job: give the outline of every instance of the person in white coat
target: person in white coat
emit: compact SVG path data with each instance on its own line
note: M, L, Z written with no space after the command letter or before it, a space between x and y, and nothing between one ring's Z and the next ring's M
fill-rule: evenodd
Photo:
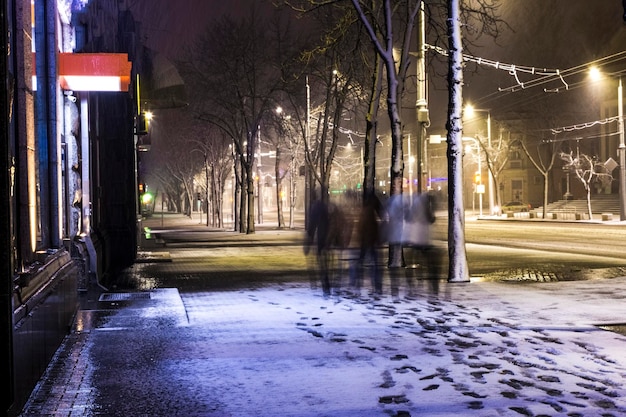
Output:
M404 250L406 265L407 281L409 285L409 292L411 292L413 278L428 279L432 290L437 291L441 265L441 253L432 240L431 233L432 224L436 221L435 210L435 199L431 193L420 193L406 199L404 206L404 222L402 230L402 242Z

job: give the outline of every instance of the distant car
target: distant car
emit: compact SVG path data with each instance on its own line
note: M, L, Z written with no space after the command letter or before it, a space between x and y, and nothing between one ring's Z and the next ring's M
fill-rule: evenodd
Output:
M532 209L532 205L528 203L524 203L517 201L512 201L503 205L502 210L504 212L527 212L531 210Z

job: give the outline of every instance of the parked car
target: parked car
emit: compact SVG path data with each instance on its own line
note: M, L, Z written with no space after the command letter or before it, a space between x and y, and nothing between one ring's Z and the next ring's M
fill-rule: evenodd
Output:
M528 203L524 203L519 201L512 201L507 203L502 206L502 212L527 212L531 210L532 210L532 205Z

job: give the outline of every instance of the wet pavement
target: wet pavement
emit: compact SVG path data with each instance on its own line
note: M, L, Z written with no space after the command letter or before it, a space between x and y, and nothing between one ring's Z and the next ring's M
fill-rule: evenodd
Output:
M369 295L367 284L358 294L345 290L324 298L320 288L310 288L307 259L302 256L301 230L260 229L254 236L216 230L201 242L192 234L201 227L185 217L173 215L145 221L147 227L168 229L172 239L164 246L157 235L144 243L137 263L124 272L120 287L104 288L94 285L83 295L72 333L67 336L23 411L23 416L472 416L626 416L626 337L618 333L626 321L626 276L555 282L550 276L530 282L498 280L451 284L419 281L411 297L402 286L397 297L390 296L388 274L383 296Z

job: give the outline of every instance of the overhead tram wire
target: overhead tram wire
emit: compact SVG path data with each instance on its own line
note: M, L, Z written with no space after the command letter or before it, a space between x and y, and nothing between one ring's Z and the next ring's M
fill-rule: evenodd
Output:
M597 66L601 68L606 68L611 65L621 63L626 63L626 51L623 51L580 65L567 69L558 74L547 75L523 84L519 83L511 87L501 89L475 101L477 105L488 107L490 103L510 95L535 87L559 81L568 87L564 89L549 89L545 88L530 95L526 94L516 100L507 103L498 105L499 110L504 112L540 101L555 93L574 90L584 86L588 81L584 79L579 79L575 83L568 80L577 75L586 74L591 66ZM587 125L605 124L613 122L615 118L586 123L581 127L574 125L571 130L567 127L544 130L554 136L550 139L542 139L547 142L564 142L574 140L578 141L616 135L620 132L614 132L606 133L572 137L567 134L588 127ZM626 70L604 72L613 76L626 72ZM565 135L560 137L556 135Z
M564 70L559 72L561 75L547 75L524 83L524 88L521 88L519 84L505 88L500 88L496 91L476 100L477 105L483 106L488 103L501 99L512 94L550 83L561 82L560 78L566 80L577 75L586 73L591 65L595 65L601 67L605 67L617 63L624 62L626 65L626 50L621 52ZM513 107L534 102L537 98L546 96L544 94L556 93L564 91L570 91L580 87L586 83L583 79L572 83L567 83L567 89L563 90L545 89L516 102L512 102L502 107Z
M566 88L562 89L558 88L550 89L546 88L529 96L525 95L517 100L497 107L503 112L539 101L554 93L574 90L581 87L587 82L583 79L573 82L569 82L569 78L588 72L590 66L594 65L603 68L616 63L626 62L626 50L561 71L560 70L538 69L536 67L518 66L466 55L464 57L464 61L492 67L496 69L508 71L510 75L515 77L517 84L506 88L500 88L494 92L476 100L475 105L482 107L489 107L488 103L494 102L514 93L531 89L545 84L557 82ZM527 74L543 74L541 77L522 83L517 74L518 71ZM445 56L448 52L442 48L426 44L427 48ZM560 138L559 141L572 140L572 138ZM613 72L614 75L626 71ZM578 138L579 140L588 138Z
M557 74L548 75L525 83L523 87L518 84L507 88L500 88L500 93L501 91L513 93L522 89L530 88L547 83L558 81L557 78L561 79L567 77L587 72L590 66L595 65L600 67L609 65L626 59L626 50L615 54L605 57L561 71ZM553 92L552 89L547 89L543 92Z

